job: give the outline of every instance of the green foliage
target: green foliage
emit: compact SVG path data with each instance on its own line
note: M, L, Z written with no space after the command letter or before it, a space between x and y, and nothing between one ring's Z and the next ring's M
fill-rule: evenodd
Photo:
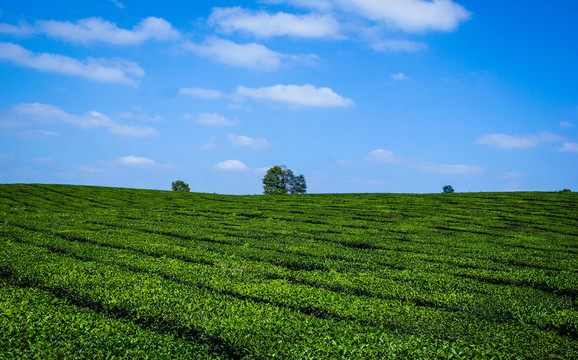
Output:
M173 182L172 183L172 190L175 191L190 192L190 190L189 185L184 182L180 180L178 180Z
M268 170L262 181L263 181L264 195L278 195L290 193L291 194L302 194L306 193L307 185L303 175L295 176L291 170L281 166L274 166Z
M289 192L292 194L302 194L306 193L307 185L306 186L306 181L304 175L300 174L302 175L296 176L292 176L291 179L289 187Z
M199 194L183 197L171 192L93 187L46 185L0 185L0 359L27 358L183 358L382 359L386 358L446 359L450 358L509 359L577 359L578 313L578 264L575 251L578 239L578 196L574 193L488 193L411 195L403 194L307 195L295 197L232 196Z
M0 279L0 359L60 359L67 358L76 359L151 358L190 359L193 354L195 359L219 359L219 354L214 352L208 344L203 344L197 341L181 339L173 334L155 332L129 321L122 320L88 308L72 304L67 300L56 296L47 291L32 287L23 287L11 284L4 279Z
M287 194L287 180L285 171L282 167L278 166L274 166L268 170L262 181L263 181L263 187L265 195L272 195Z
M447 185L443 187L443 193L454 193L454 190L452 186L451 185Z
M564 189L558 192L562 194L567 193L571 193L571 190L569 189Z

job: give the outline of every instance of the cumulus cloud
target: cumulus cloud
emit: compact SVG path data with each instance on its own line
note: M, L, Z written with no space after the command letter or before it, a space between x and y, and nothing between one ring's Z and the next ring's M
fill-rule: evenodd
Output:
M137 63L123 59L108 59L88 58L84 61L61 55L45 53L35 53L16 44L10 43L0 43L0 60L4 60L9 61L21 66L32 68L36 70L57 73L84 78L100 82L109 83L117 83L129 85L136 87L139 83L134 79L144 76L145 72Z
M264 0L264 2L272 4L281 3L287 3L299 7L325 12L343 11L359 15L373 21L387 24L389 26L408 32L439 31L453 31L463 22L470 18L471 14L466 8L451 0L389 0L385 1L367 0L315 0L311 1L305 0Z
M143 110L143 109L138 106L134 106L131 108L135 111L131 112L125 111L115 114L116 117L124 119L133 119L138 120L144 122L160 122L165 120L161 115L150 115Z
M96 111L91 111L82 116L72 115L53 105L37 103L18 104L13 108L11 113L14 117L32 122L49 123L66 123L74 125L86 130L99 129L103 129L109 132L117 135L135 137L141 137L154 136L158 134L156 130L150 127L133 126L114 121L109 117Z
M236 123L227 119L223 116L216 113L199 113L194 119L190 114L185 114L183 117L187 119L193 118L196 123L208 126L231 126L236 124Z
M382 149L377 149L372 151L366 156L367 160L376 162L393 163L399 163L404 161L404 158L395 154L391 151Z
M485 135L477 139L475 143L492 147L508 149L523 149L535 147L540 144L563 141L564 137L547 132L541 132L535 135L519 135L493 134Z
M320 11L328 11L332 9L333 5L332 0L259 0L263 3L275 5L285 3L298 7L306 8L315 10Z
M151 169L156 167L159 165L153 160L148 158L142 157L138 157L131 155L127 156L121 157L118 158L118 163L123 166L134 168L145 169Z
M444 164L433 162L418 162L409 166L425 172L444 174L471 175L479 175L485 172L485 168L473 165L449 164Z
M28 36L37 34L38 30L33 26L25 22L21 22L19 25L15 25L4 23L0 23L0 34L12 35L17 36Z
M217 148L216 139L218 139L214 136L211 136L207 142L198 147L198 149L203 150L213 150Z
M416 52L427 48L427 44L418 41L402 40L388 39L386 40L380 41L373 44L373 48L378 51L387 52Z
M485 168L473 165L453 164L447 164L425 161L418 158L407 157L398 155L389 150L377 149L372 151L366 156L366 160L373 162L377 162L393 164L402 164L408 167L416 169L425 172L442 174L465 175L479 175L485 172Z
M184 45L185 49L195 51L199 56L210 58L231 66L250 68L259 70L270 71L277 70L282 64L283 60L287 55L271 50L264 46L256 43L238 44L228 40L213 38L209 38L202 44L196 44L188 42Z
M329 88L325 87L317 88L309 84L304 85L277 85L268 87L254 88L250 88L239 86L236 91L235 95L259 100L263 100L287 104L292 106L321 107L348 107L354 105L354 102L350 99L342 97Z
M24 35L45 34L51 37L80 44L87 45L96 42L101 42L116 45L137 45L149 40L166 41L180 39L180 33L168 22L162 18L150 17L144 19L134 26L132 30L122 29L112 22L97 17L85 18L74 23L51 20L37 20L33 26L23 22L18 25L0 24L0 33L19 35Z
M471 12L454 0L281 0L260 0L260 2L271 5L286 4L309 10L308 14L267 13L262 11L250 11L239 7L233 8L215 8L212 17L212 22L225 32L241 31L262 37L279 35L302 36L321 38L360 38L369 43L375 51L390 52L416 52L427 48L427 44L419 41L396 39L388 39L393 33L421 34L434 31L450 32L455 30L464 22L471 18ZM312 21L314 19L317 31L313 31Z
M355 12L371 20L381 22L408 32L421 32L430 30L435 31L452 31L456 29L460 23L467 20L471 17L471 13L462 6L451 0L435 0L431 1L423 0L394 0L386 1L364 0L338 0L337 3L344 9Z
M563 146L556 147L556 151L557 150L561 152L577 152L578 154L578 143L574 142L566 142L561 145Z
M249 170L248 166L247 166L242 162L238 160L227 160L217 164L214 168L217 170L228 171L245 171Z
M91 177L97 176L105 176L107 177L128 171L142 170L149 171L165 171L174 167L170 164L161 164L150 158L131 155L127 156L121 156L109 161L104 161L100 160L89 163L86 163L76 167L76 171L85 175L90 173Z
M264 71L274 71L280 68L284 64L314 64L318 62L319 58L316 54L286 54L271 50L265 46L257 43L238 44L234 42L227 40L211 37L201 44L197 44L189 41L184 43L183 48L187 51L192 51L203 57L209 58L228 65L247 68Z
M125 5L121 2L118 0L108 0L112 3L117 7L121 9L124 9L125 7Z
M297 15L281 12L274 14L270 14L263 11L253 11L237 7L229 8L214 8L209 20L209 22L215 25L224 33L230 33L236 31L246 32L261 37L286 36L310 38L334 38L339 36L339 23L330 15L313 14Z
M228 134L227 137L231 143L235 146L243 147L247 147L255 149L263 149L269 147L270 143L264 138L252 138L245 136L240 135Z
M411 79L405 75L406 74L399 72L401 73L393 74L390 77L390 78L395 81L407 81Z
M184 94L193 96L198 98L207 99L217 99L222 98L224 95L223 91L215 90L199 88L181 88L179 91L180 94Z

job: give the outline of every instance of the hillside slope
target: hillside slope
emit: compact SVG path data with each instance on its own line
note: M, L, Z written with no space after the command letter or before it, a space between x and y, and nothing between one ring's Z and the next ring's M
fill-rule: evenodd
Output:
M284 196L235 196L80 186L0 184L0 359L25 358L283 358L371 359L386 358L578 358L578 194L547 193L400 194L339 194Z

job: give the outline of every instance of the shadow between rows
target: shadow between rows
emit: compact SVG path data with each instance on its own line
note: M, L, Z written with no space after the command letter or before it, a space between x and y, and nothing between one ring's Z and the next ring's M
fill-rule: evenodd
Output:
M256 358L254 354L248 353L246 349L231 344L219 336L206 334L199 329L184 326L176 322L168 320L164 317L157 318L151 317L142 317L130 310L117 306L107 307L100 302L94 300L88 297L61 287L49 287L31 278L19 276L10 269L4 266L0 268L0 277L5 278L10 284L24 288L36 288L45 291L58 298L78 307L87 308L95 312L117 320L128 320L135 324L144 330L161 334L171 334L186 341L193 339L197 343L209 345L213 353L229 359L240 360L248 357L252 358Z

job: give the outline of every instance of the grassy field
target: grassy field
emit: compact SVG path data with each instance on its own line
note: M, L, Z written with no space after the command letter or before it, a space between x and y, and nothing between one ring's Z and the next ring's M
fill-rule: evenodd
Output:
M537 193L405 194L340 194L280 196L235 196L94 187L46 185L0 185L0 359L30 358L47 359L80 358L241 359L434 359L578 359L578 193Z

